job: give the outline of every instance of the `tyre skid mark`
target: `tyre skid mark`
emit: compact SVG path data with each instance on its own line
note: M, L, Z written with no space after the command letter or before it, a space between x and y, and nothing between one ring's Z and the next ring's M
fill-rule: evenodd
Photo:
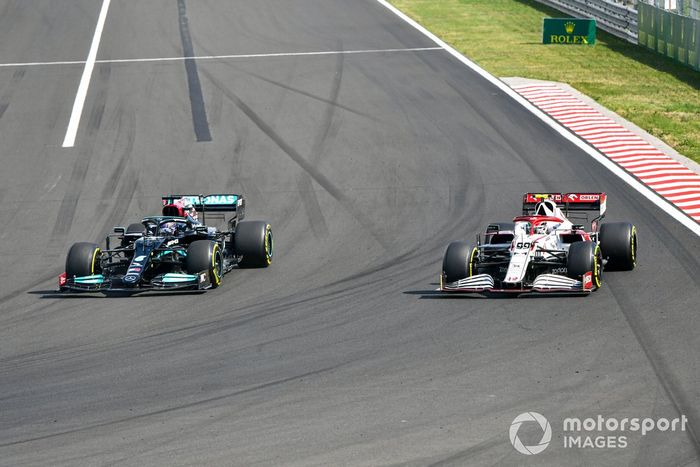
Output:
M336 108L342 82L343 73L344 55L337 55L331 88L320 126L311 148L309 158L311 164L318 166L324 155L329 139L333 139L337 131L337 126L334 122ZM304 207L309 218L311 228L317 238L326 238L329 234L327 225L315 191L312 188L312 179L307 172L303 172L298 182L299 193L302 198ZM337 49L342 50L342 43Z
M185 0L177 0L178 7L179 27L183 52L185 58L184 62L186 73L191 107L192 119L197 142L208 142L213 140L210 132L204 100L196 62L193 45L190 33Z
M311 176L311 178L323 188L351 214L369 233L372 238L385 250L390 251L390 243L377 232L374 224L356 204L353 200L349 198L326 176L315 167L285 140L258 114L234 93L210 74L203 72L237 108L243 112L247 118L283 151L290 159Z
M306 378L319 375L333 371L347 364L342 362L341 364L330 366L300 374L263 383L246 388L216 396L198 400L173 407L169 407L164 409L151 411L136 415L74 428L44 435L21 439L0 444L0 448L18 445L33 442L79 433L90 431L101 428L159 416L192 408L205 406L212 403L221 401L262 390L282 385Z
M94 103L90 112L87 143L79 147L67 187L67 191L61 202L51 237L58 240L55 244L60 244L71 229L79 200L80 200L97 142L97 135L101 127L108 91L108 86L111 73L111 65L104 68L100 67L99 80L94 87L99 86L95 95Z

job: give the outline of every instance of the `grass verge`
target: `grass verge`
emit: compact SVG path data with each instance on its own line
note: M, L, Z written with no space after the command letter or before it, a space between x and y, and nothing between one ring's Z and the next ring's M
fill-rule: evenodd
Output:
M665 142L685 156L700 163L700 73L657 54L598 30L596 46L541 45L543 18L567 16L531 0L390 0L393 4L491 73L500 77L517 76L529 78L565 82Z

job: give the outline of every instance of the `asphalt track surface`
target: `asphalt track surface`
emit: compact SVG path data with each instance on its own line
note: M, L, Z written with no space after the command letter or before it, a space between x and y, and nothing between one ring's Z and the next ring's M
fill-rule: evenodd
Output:
M700 345L700 240L443 50L153 62L96 63L74 148L61 148L83 64L0 67L0 206L0 465L664 465L698 464ZM530 190L605 190L609 195L609 220L631 220L639 227L640 266L631 273L607 273L603 289L587 298L556 297L521 299L442 298L434 294L442 255L449 240L472 237L484 224L517 215L521 193ZM243 192L248 200L248 218L269 219L275 231L275 259L269 270L232 271L221 288L202 295L146 295L129 298L57 297L51 293L69 247L74 241L98 241L113 227L158 211L160 194L171 192ZM97 59L181 57L186 49L197 55L248 54L435 47L432 42L374 1L311 0L246 2L151 0L147 2L112 2ZM100 5L86 0L0 1L0 62L83 61L88 53ZM561 430L563 417L689 417L687 432L628 433L627 449L564 449ZM514 416L527 411L541 412L553 423L553 442L541 455L526 457L513 450L507 433ZM524 443L536 443L542 432L521 430Z

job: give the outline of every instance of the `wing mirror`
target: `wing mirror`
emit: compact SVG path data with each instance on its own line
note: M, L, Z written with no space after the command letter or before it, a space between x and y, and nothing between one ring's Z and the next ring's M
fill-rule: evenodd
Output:
M126 231L127 230L123 227L114 227L113 231L117 234L124 235Z

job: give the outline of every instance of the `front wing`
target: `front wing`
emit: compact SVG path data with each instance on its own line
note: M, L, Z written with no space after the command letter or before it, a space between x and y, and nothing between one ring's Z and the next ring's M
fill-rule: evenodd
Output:
M135 284L129 284L124 281L122 276L107 277L101 274L67 278L65 273L59 276L59 292L126 292L135 293L149 291L196 290L204 290L212 287L211 281L207 270L194 274L167 273L159 275L147 282L142 280Z
M582 280L573 279L566 276L548 273L537 276L531 286L520 285L519 287L507 288L499 288L495 286L494 278L488 274L479 274L449 283L444 282L442 276L440 283L440 291L450 293L479 293L483 294L492 293L511 293L515 294L538 293L547 293L588 294L593 290L591 276L590 272L583 275Z

